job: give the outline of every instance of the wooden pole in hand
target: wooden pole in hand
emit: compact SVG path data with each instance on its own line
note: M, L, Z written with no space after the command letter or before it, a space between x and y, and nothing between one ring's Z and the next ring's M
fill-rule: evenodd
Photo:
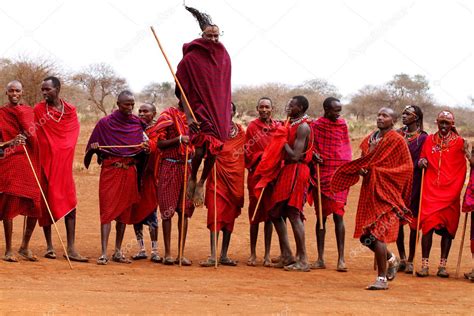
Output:
M70 268L71 269L73 269L69 256L58 229L55 221L48 203L39 181L38 177L34 168L31 160L29 154L25 145L22 145L30 165L32 171L35 178L40 191L51 219L54 227L56 231L61 244L63 249Z
M420 195L418 213L417 220L416 233L415 248L413 260L412 265L413 263L413 271L412 275L416 277L416 267L415 262L418 245L419 238L420 222L422 207L423 186L424 182L425 168L422 169L422 174L420 191Z
M465 213L462 235L459 253L458 255L457 266L456 271L455 278L458 278L461 264L462 255L464 244L466 228L467 225L468 213Z
M319 229L322 230L323 228L323 223L322 208L321 193L320 174L320 169L319 164L318 162L316 166L317 170L317 180L318 198L318 213L319 225Z
M163 55L168 65L170 71L180 91L183 98L185 104L194 120L194 121L198 122L191 107L183 89L171 65L163 48L155 31L153 27L154 26L150 26L151 30Z
M132 148L139 147L143 146L143 143L139 143L141 144L131 145L110 145L98 146L99 149L116 148Z
M184 173L184 183L182 201L182 206L181 210L182 214L181 225L181 234L180 238L179 257L179 264L180 268L182 265L184 244L184 228L186 204L186 199L187 183L188 181L187 176L187 172L188 166L187 166L189 154L188 147L186 144L185 148L185 152Z
M255 219L260 203L264 193L266 187L264 187L261 192L256 205L253 216L252 217L251 221L252 223Z
M217 227L217 180L217 171L216 173L217 165L217 161L215 161L214 166L214 216L214 238L213 243L214 241L215 259L215 267L217 270L218 264L217 255L218 251L217 247L218 245L218 241L217 236L218 232Z

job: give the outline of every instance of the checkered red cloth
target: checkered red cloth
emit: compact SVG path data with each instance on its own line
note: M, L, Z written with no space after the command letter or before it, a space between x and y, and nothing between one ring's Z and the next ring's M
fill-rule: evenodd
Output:
M207 226L211 231L215 230L214 213L217 208L217 230L219 231L222 227L227 225L228 230L233 228L233 224L236 218L240 215L244 202L244 184L245 166L244 155L245 133L241 125L235 124L238 130L237 134L233 138L229 138L224 144L222 151L217 156L214 168L216 168L217 184L216 205L214 205L214 192L215 182L214 171L212 171L210 176L206 182L205 204L208 209Z
M460 214L461 204L461 192L464 185L467 170L463 138L458 135L453 135L448 145L441 146L438 134L437 133L428 136L423 146L420 158L425 158L428 162L428 167L425 172L420 220L420 226L424 235L433 229L446 228L450 235L454 237L457 231Z
M216 43L200 38L183 45L183 58L178 65L176 75L179 80L194 113L197 119L200 123L200 134L209 135L223 143L228 137L231 124L231 60L229 55L222 43ZM176 86L176 93L179 100L181 96L180 90ZM191 134L191 139L195 136Z
M248 169L247 181L247 185L249 196L249 203L248 210L249 222L252 219L259 196L256 194L255 189L260 177L255 175L255 170L262 157L265 149L271 141L276 127L280 126L280 122L273 120L268 125L258 118L249 123L246 132L246 138L244 147L246 168ZM271 202L271 188L267 188L264 192L259 208L266 209L266 205ZM251 224L267 221L269 220L268 214L265 212L258 212L254 220Z
M106 224L115 220L122 223L128 224L132 224L131 218L133 209L140 199L137 182L137 171L133 158L127 157L110 157L103 160L102 165L99 183L99 192L100 218L101 224ZM119 163L128 166L128 168L116 167L115 163Z
M364 234L370 233L383 242L393 242L397 240L400 219L412 221L409 215L411 213L407 207L410 203L413 169L413 165L406 142L396 131L389 131L370 153L369 144L370 135L363 140L360 146L364 157L345 164L338 168L331 181L331 190L336 193L347 189L358 182L360 169L367 169L368 173L363 180L356 217L356 222L354 234L354 238L358 238Z
M471 168L470 177L470 179L468 185L467 185L464 197L462 211L465 212L473 212L474 210L474 168Z
M26 216L37 218L41 216L41 197L39 189L26 155L22 146L13 146L5 149L5 155L0 161L0 190L3 201L4 206L0 208L0 220L5 219L11 219L20 214ZM0 136L3 141L8 141L14 139L17 135L21 133L27 136L26 147L32 161L33 167L37 175L40 176L39 150L34 123L34 115L33 110L30 106L24 105L12 106L8 104L0 108Z

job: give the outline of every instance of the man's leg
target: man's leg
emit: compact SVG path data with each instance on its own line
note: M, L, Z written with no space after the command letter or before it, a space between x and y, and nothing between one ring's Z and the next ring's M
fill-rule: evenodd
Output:
M67 248L68 256L69 256L71 260L82 262L87 262L88 260L87 258L82 256L76 251L75 246L75 238L76 216L76 208L69 213L65 216L65 224L67 236Z
M56 259L56 254L53 245L52 240L51 225L47 225L43 227L43 230L45 238L47 245L47 249L45 254L44 257L50 259Z
M185 258L184 253L185 247L188 228L188 216L184 215L184 226L182 221L183 219L182 212L178 212L178 254L177 259L175 263L179 263L179 260L182 260L181 264L185 266L190 266L192 263L189 259ZM183 234L182 258L179 258L179 252L181 245L181 234ZM185 231L181 231L181 228L183 224L183 229Z
M204 202L204 185L211 172L212 171L215 164L216 159L216 155L212 155L208 152L205 160L203 169L200 180L199 181L196 185L195 191L193 197L194 204L197 206L201 206Z
M147 257L144 240L143 233L143 225L142 223L138 223L133 225L136 238L139 249L138 253L132 256L132 259L135 260L146 259Z
M406 254L404 242L404 226L400 225L398 235L396 242L397 248L398 250L401 263L400 264L399 271L404 271L406 268L407 261L406 256Z
M124 236L126 228L126 224L116 221L116 234L115 249L113 257L112 257L115 262L124 263L130 263L131 261L127 259L126 259L121 250Z
M278 236L279 240L280 247L281 253L280 258L280 262L276 263L275 266L281 268L287 265L292 264L295 260L292 254L288 238L286 223L282 217L274 218L273 217L272 221Z
M149 232L151 243L151 260L154 262L161 262L162 260L163 259L159 256L158 247L158 222L156 217L153 222L149 222Z
M312 269L324 269L326 268L324 260L324 249L325 243L326 223L327 217L323 217L323 227L324 228L320 229L320 223L319 216L317 216L316 227L315 225L317 244L318 258L316 262L314 262L311 266Z
M105 224L101 224L101 251L102 249L101 255L97 261L98 264L107 264L108 260L107 253L107 247L110 233L111 229L111 223L107 223Z
M5 244L6 246L5 255L3 259L6 261L13 262L18 262L17 258L13 255L12 248L12 240L13 224L13 220L8 219L4 219L3 222L5 238Z
M20 248L18 252L25 258L31 261L37 261L37 259L29 248L29 243L31 239L34 229L36 225L37 219L32 217L27 217L26 220L26 227L24 235L22 239L22 243Z
M222 230L223 234L223 238L222 243L220 258L219 260L221 264L226 265L233 266L237 265L237 262L233 260L228 257L228 251L230 243L232 232L228 230L225 226Z
M449 274L446 270L446 268L447 260L452 243L452 238L448 232L448 231L444 229L442 233L441 242L441 249L440 264L438 268L437 276L445 278L449 278Z
M432 242L434 230L432 230L427 233L423 235L422 236L421 242L422 250L422 266L421 270L416 272L416 275L420 277L425 277L429 275L429 257L432 245Z
M409 274L413 273L413 269L414 269L413 265L414 255L415 257L416 239L416 229L410 229L409 244L409 255L407 261L407 266L405 270L405 273Z
M165 250L164 259L163 264L168 265L174 264L174 260L171 257L171 249L170 245L171 239L171 235L172 223L171 218L167 219L163 219L162 222L163 238L163 242Z
M271 265L271 259L270 255L271 245L272 240L273 226L272 222L269 220L265 222L264 227L264 236L265 250L264 261L263 265L266 267L270 267Z
M247 263L248 266L256 266L256 257L257 259L256 252L256 246L258 237L259 223L255 223L257 224L250 224L250 251L251 253Z
M378 276L375 282L367 287L368 290L381 290L388 289L387 274L387 261L391 256L387 250L386 244L378 240L371 234L365 234L360 237L360 242L374 252L374 256L378 269Z
M215 236L218 243L219 236L219 232L214 232L214 230L212 228L210 231L210 247L211 253L207 260L206 261L202 261L198 264L202 267L210 267L215 266L215 263L217 259L216 256L216 246L218 246L214 244ZM217 233L217 237L216 235Z
M299 214L299 210L295 209L291 211L292 215L289 218L293 231L296 244L298 257L297 256L297 261L294 265L288 266L289 270L309 271L310 269L307 259L306 247L305 242L305 233L303 220Z
M336 239L338 254L338 258L337 271L342 272L348 271L347 270L345 263L344 253L345 239L345 228L344 223L343 216L337 214L333 214L333 217L335 225L335 231Z
M197 181L197 174L205 154L205 149L202 147L196 147L195 150L194 155L191 162L191 172L188 183L187 188L187 195L189 199L193 198L196 187Z

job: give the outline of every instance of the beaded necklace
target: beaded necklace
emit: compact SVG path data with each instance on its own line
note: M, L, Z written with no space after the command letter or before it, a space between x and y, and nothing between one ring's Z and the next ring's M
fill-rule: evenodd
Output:
M51 119L57 123L59 123L61 120L64 114L64 104L62 100L60 100L60 102L62 105L62 110L60 115L58 119L55 119L53 115L49 112L49 107L47 103L46 104L46 110L47 114Z
M306 114L303 115L303 116L299 118L294 121L291 122L290 126L292 127L300 123L304 120L310 117Z
M231 139L235 138L238 133L238 129L234 122L232 122L232 124L229 136Z

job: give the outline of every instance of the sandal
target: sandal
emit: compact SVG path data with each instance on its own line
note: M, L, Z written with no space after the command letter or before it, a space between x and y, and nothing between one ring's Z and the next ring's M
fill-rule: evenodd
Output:
M190 266L192 265L192 261L184 257L181 260L181 265L184 266ZM179 258L176 258L174 262L174 264L180 265L179 264L180 262Z
M18 262L18 259L14 256L11 254L6 254L3 258L4 261L9 262Z
M115 262L119 263L130 264L131 262L131 260L127 259L122 253L118 252L119 253L115 253L112 257L112 260Z
M46 258L51 259L55 259L57 258L56 254L54 250L47 250L47 251L44 256Z
M296 261L294 257L292 256L284 260L280 257L281 258L279 262L273 264L272 267L277 268L285 268L283 267L288 266L295 263ZM272 260L273 262L273 259Z
M18 254L21 256L25 259L29 261L34 262L38 261L38 258L34 255L30 249L19 249Z
M291 265L284 266L284 270L287 271L305 272L310 272L310 267L308 264L304 265L303 265L299 262L295 262L297 263L289 264Z
M103 255L101 256L97 259L97 264L100 265L107 265L109 260L107 256Z
M75 254L68 254L70 261L81 262L87 262L90 260L86 257L84 257L77 253ZM67 259L66 255L64 253L63 257Z
M141 251L136 254L132 256L133 261L134 260L138 260L147 259L148 257L145 251Z
M159 255L158 253L152 253L150 258L150 262L151 261L155 263L161 263L163 260ZM136 258L135 260L137 260Z
M207 257L209 258L206 261L202 261L198 264L202 267L214 267L216 263L215 259L211 257Z
M247 262L247 266L250 266L255 267L257 262L256 259L257 258L254 258L250 257Z
M174 261L173 258L169 257L167 257L163 260L163 264L166 265L174 265Z
M323 260L318 260L316 261L310 265L310 268L313 269L326 269L326 266Z
M230 259L232 258L226 257L224 258L220 258L219 260L219 264L221 264L225 266L237 266L238 261L234 260Z
M367 290L388 290L388 284L387 280L383 278L377 277L376 281L372 284L366 287Z
M337 272L347 272L348 270L348 269L345 265L345 263L342 263L338 264L338 265L336 269Z

